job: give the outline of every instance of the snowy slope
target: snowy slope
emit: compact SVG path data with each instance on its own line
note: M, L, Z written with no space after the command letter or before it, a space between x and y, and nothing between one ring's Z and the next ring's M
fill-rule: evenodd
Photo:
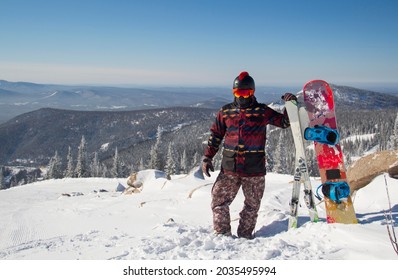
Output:
M216 173L209 180L194 176L174 176L170 182L150 169L139 173L145 186L140 194L125 195L116 191L119 184L126 185L126 179L107 179L99 178L48 180L0 191L0 259L22 260L27 259L50 260L83 259L100 260L115 259L134 260L138 259L197 260L228 259L274 260L287 259L299 260L336 259L397 259L388 237L383 214L388 205L383 176L378 177L368 186L357 193L354 202L360 223L356 225L326 224L323 202L318 207L322 221L315 224L309 222L307 210L304 206L299 209L299 228L287 232L287 223L292 176L268 173L266 183L266 189L258 219L256 238L252 240L213 236L211 227L210 192ZM231 206L232 230L236 229L243 200L241 192ZM387 178L394 211L395 223L398 209L398 181ZM314 179L313 187L320 183Z

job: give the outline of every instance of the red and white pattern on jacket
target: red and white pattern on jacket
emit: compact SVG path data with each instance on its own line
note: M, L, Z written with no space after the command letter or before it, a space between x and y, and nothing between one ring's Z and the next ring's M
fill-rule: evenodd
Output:
M217 152L223 139L224 139L222 166L222 171L226 174L236 175L249 177L252 176L262 176L266 174L265 159L266 127L270 124L278 127L285 128L289 127L289 122L286 110L284 110L283 114L276 111L264 104L259 103L254 99L253 104L247 108L239 108L235 102L223 106L218 113L210 129L211 132L205 152L206 157L213 158Z

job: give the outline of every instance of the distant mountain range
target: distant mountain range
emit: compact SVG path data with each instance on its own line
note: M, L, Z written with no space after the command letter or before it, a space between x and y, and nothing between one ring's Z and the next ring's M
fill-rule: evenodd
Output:
M76 148L84 135L89 145L88 152L101 151L103 157L109 156L116 146L121 150L154 138L158 125L167 132L200 123L207 130L218 108L232 100L230 89L216 88L201 88L136 89L130 88L44 85L20 82L15 83L0 81L0 119L4 121L0 124L0 165L20 162L47 163L49 158L57 151L64 156L69 146ZM363 90L350 87L332 85L338 108L351 108L371 110L398 108L398 96ZM284 90L280 88L260 88L255 92L258 99L262 103L279 102Z
M346 86L340 86L332 85L332 87L336 102L340 106L351 106L362 109L379 109L394 108L398 108L398 96L372 91L364 90Z
M51 108L66 109L88 111L115 111L138 110L153 108L160 108L180 106L190 107L217 108L233 99L231 89L219 87L207 88L180 88L176 87L160 88L133 88L94 86L72 86L39 84L23 82L11 82L0 80L0 123L4 122L20 114L36 110L42 108ZM272 87L259 87L256 93L261 100L268 103L278 99L281 94L287 89Z

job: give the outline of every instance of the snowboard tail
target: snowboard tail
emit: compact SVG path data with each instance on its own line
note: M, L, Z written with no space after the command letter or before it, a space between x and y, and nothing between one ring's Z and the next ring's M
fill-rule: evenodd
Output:
M357 223L357 220L351 197L347 192L348 187L343 155L339 142L339 136L337 132L337 123L335 113L333 94L332 90L327 82L320 80L316 80L306 83L303 89L304 101L308 113L309 121L309 128L316 129L323 126L321 135L325 135L334 131L336 132L334 144L324 143L315 139L314 145L321 179L323 186L329 186L329 192L325 191L326 195L324 196L327 219L327 223L344 223L346 224ZM336 198L336 194L330 196L330 186L335 186L332 190L337 191L336 186L341 186L338 190L347 197ZM328 132L323 134L323 130ZM334 141L325 141L329 143ZM329 140L333 140L331 136Z

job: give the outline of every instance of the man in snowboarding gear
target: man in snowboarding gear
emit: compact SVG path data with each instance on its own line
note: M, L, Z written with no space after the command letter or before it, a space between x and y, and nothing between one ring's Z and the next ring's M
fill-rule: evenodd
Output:
M266 128L268 124L283 128L289 127L289 120L285 109L281 114L264 104L258 103L254 95L255 85L253 78L246 72L242 72L233 82L234 101L222 107L210 129L211 132L202 162L202 171L206 176L210 176L209 171L214 171L212 160L220 147L222 140L224 140L222 155L221 171L213 186L211 207L213 212L213 226L216 234L231 235L230 216L229 206L235 198L241 186L245 197L244 206L240 214L239 226L237 232L239 237L251 239L252 238L265 185L265 177L266 172L265 161ZM287 93L282 98L287 101L297 98L292 93Z

